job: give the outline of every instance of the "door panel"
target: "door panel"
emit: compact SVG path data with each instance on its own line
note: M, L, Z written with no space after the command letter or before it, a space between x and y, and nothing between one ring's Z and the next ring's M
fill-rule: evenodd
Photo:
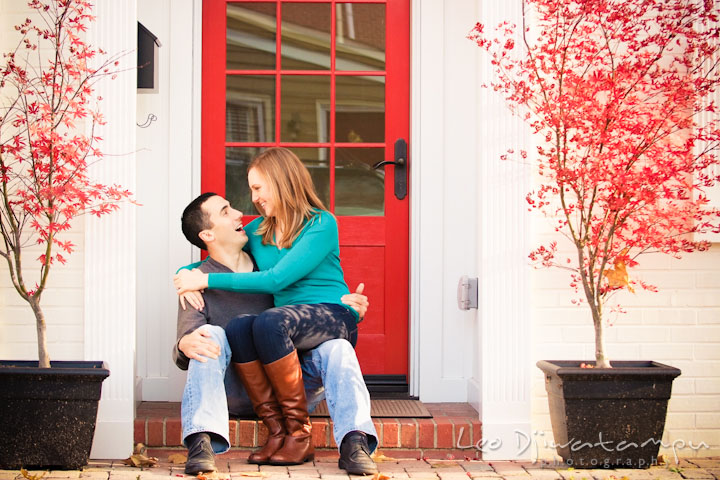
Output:
M371 306L361 326L357 351L364 374L372 375L408 375L408 198L397 199L394 194L394 165L373 168L378 162L394 160L394 142L400 138L408 140L409 98L409 0L286 0L207 0L203 1L202 190L224 194L234 206L249 215L254 214L246 181L246 167L254 155L271 145L291 148L309 169L321 199L339 220L342 267L351 290L364 281Z

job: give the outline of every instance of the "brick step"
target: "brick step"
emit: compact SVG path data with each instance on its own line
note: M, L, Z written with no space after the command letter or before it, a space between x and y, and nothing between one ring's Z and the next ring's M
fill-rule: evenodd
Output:
M386 456L400 455L404 458L445 458L449 456L476 458L478 450L474 446L480 445L481 433L481 425L476 412L469 404L447 403L425 404L434 418L372 418L379 436L379 447ZM180 408L178 403L160 402L142 402L137 410L134 435L136 443L142 443L149 447L181 447L181 431ZM229 419L231 445L243 449L251 449L264 444L267 437L267 430L259 420ZM332 433L332 421L327 417L311 417L313 428L313 440L316 448L337 449Z

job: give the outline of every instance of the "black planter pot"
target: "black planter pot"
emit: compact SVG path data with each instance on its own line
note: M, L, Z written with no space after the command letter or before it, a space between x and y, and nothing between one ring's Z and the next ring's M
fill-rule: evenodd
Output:
M558 453L568 465L577 468L608 468L612 467L645 468L657 463L657 457L664 429L668 400L671 394L673 380L682 373L679 369L651 361L621 361L611 362L613 368L579 368L581 361L540 361L536 364L545 374L545 384L548 397L554 441Z
M51 368L37 368L37 361L0 361L0 447L0 469L37 468L76 469L87 464L95 428L102 382L110 373L103 362L73 362L63 361L51 362Z

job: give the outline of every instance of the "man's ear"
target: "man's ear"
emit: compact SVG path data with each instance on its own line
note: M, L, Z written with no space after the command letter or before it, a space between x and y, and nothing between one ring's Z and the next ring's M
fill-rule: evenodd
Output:
M207 244L208 243L213 241L214 239L214 234L212 231L208 230L201 230L198 235L201 240Z

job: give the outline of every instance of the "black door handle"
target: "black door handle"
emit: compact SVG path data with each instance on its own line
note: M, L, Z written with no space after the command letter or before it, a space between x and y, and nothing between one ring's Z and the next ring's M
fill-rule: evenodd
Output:
M382 161L377 163L373 165L373 169L377 169L386 165L404 166L405 162L405 160L401 158L402 159L400 159L396 161Z
M404 139L399 139L395 141L394 150L394 161L381 161L372 166L375 169L388 165L394 165L395 197L401 200L405 198L407 194L407 145Z

